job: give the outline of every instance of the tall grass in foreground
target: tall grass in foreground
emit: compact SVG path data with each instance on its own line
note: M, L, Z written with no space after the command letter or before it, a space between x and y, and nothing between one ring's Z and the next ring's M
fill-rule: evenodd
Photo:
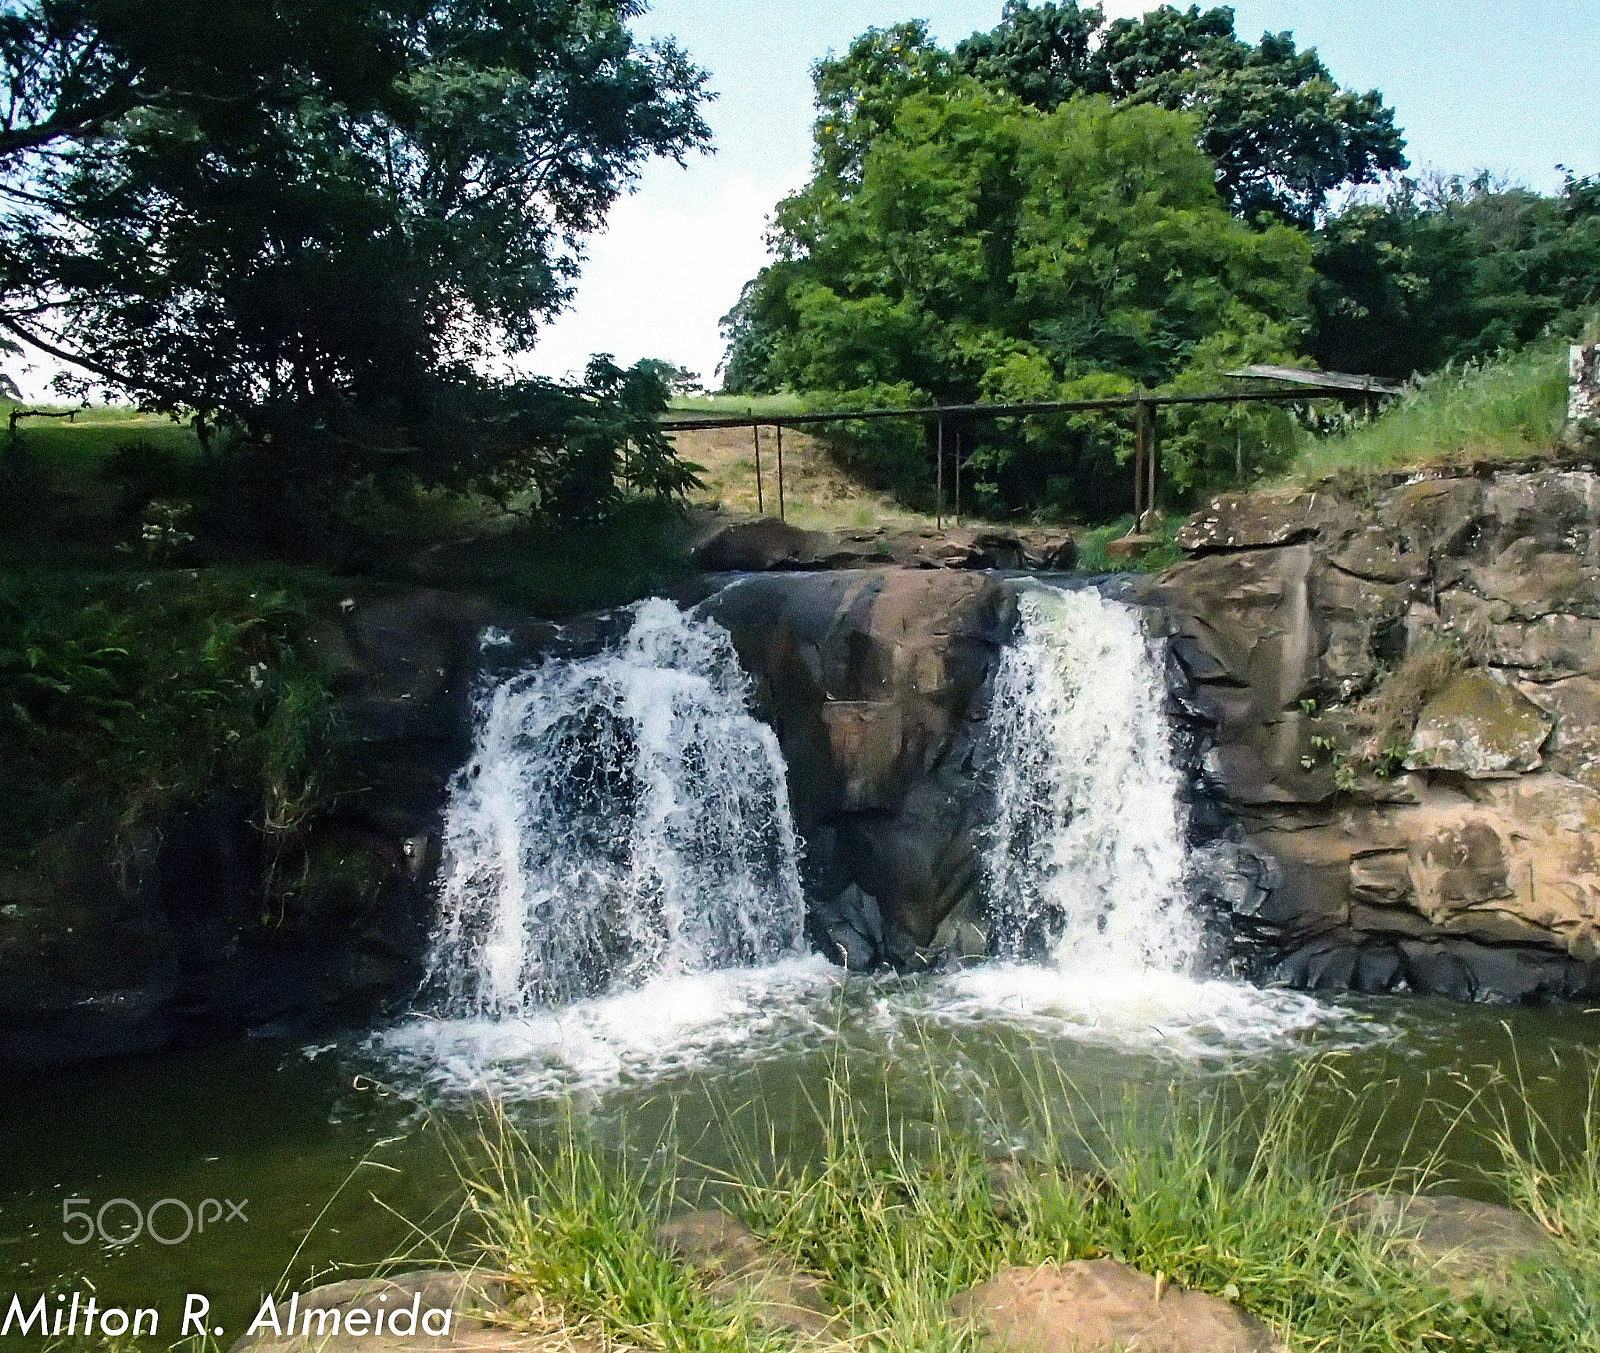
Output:
M1451 1349L1536 1353L1600 1347L1600 1266L1594 1247L1597 1133L1593 1114L1583 1148L1563 1159L1548 1142L1526 1154L1513 1116L1503 1119L1512 1200L1529 1204L1560 1239L1560 1259L1464 1294L1410 1264L1402 1247L1370 1224L1346 1220L1346 1203L1363 1186L1414 1189L1436 1177L1438 1162L1418 1175L1381 1171L1350 1096L1330 1127L1328 1100L1343 1093L1331 1064L1317 1063L1289 1085L1241 1097L1236 1087L1173 1087L1157 1113L1133 1109L1113 1115L1064 1111L1055 1068L1040 1064L1031 1160L1009 1164L1001 1195L980 1140L935 1108L932 1138L913 1151L902 1131L869 1128L851 1086L836 1076L819 1106L825 1148L815 1162L794 1163L752 1148L715 1193L778 1251L824 1279L861 1349L948 1353L977 1348L978 1333L949 1316L950 1298L1006 1267L1111 1255L1151 1274L1237 1301L1274 1325L1296 1349L1383 1351ZM756 1325L749 1309L713 1301L688 1270L668 1260L651 1242L655 1224L692 1203L679 1184L681 1165L662 1153L630 1168L570 1119L551 1150L539 1151L502 1119L468 1172L486 1264L559 1306L573 1326L645 1348L694 1351L780 1347L785 1337Z
M1287 474L1291 480L1307 480L1344 470L1362 471L1487 458L1516 458L1550 450L1562 431L1566 405L1567 343L1550 340L1534 344L1515 354L1485 362L1449 367L1420 380L1414 388L1371 419L1356 422L1343 431L1309 439Z

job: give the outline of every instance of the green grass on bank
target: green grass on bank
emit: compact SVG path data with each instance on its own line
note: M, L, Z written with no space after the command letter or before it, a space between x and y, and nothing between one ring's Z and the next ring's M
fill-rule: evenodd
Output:
M716 394L678 396L671 399L666 417L719 416L734 417L795 415L806 411L807 405L803 396L792 391L764 395L738 395Z
M1554 448L1564 423L1567 394L1567 342L1545 341L1505 357L1483 363L1449 367L1428 377L1373 418L1358 420L1342 431L1309 439L1288 472L1289 480L1304 481L1343 471L1377 471L1534 455Z
M1130 512L1101 527L1076 529L1074 537L1077 549L1073 572L1090 576L1121 572L1157 572L1181 560L1184 552L1176 543L1176 536L1186 519L1182 514L1163 519L1153 532L1154 543L1148 548L1132 556L1112 557L1106 551L1111 542L1130 533L1134 525L1134 517Z
M752 1153L717 1194L781 1255L819 1277L848 1322L852 1346L887 1353L961 1353L979 1348L976 1332L951 1318L950 1298L1005 1268L1112 1255L1144 1272L1236 1301L1276 1327L1296 1350L1398 1353L1433 1347L1495 1353L1561 1353L1600 1346L1600 1266L1593 1232L1600 1119L1592 1109L1577 1151L1533 1150L1507 1115L1505 1192L1542 1219L1563 1218L1554 1259L1465 1290L1409 1263L1403 1247L1369 1223L1344 1219L1349 1200L1363 1188L1427 1189L1435 1177L1386 1171L1371 1155L1372 1128L1330 1062L1315 1063L1290 1085L1253 1095L1228 1085L1174 1090L1160 1108L1078 1117L1043 1106L1074 1100L1054 1067L1040 1066L1029 1161L1015 1166L999 1207L982 1143L936 1108L919 1150L857 1108L850 1086L835 1080L820 1107L826 1147L820 1162L796 1165ZM650 1238L659 1220L705 1200L681 1195L669 1167L625 1163L570 1121L552 1144L538 1144L500 1120L468 1175L474 1224L483 1238L482 1262L525 1290L528 1308L561 1315L573 1334L600 1335L630 1347L699 1353L795 1346L792 1337L759 1328L748 1305L715 1301L691 1272L666 1259ZM1329 1095L1346 1107L1330 1121Z

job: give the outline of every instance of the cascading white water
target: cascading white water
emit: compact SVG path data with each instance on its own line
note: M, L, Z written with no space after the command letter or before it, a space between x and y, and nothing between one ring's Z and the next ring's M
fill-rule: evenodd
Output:
M548 662L487 692L477 711L474 754L448 797L440 917L431 949L430 975L452 1016L510 1016L587 997L633 990L652 980L770 962L797 950L803 922L796 841L777 738L748 711L749 686L725 630L657 598L637 604L628 632L619 644L585 660Z
M440 915L429 958L436 1008L381 1035L383 1050L445 1090L536 1099L834 1047L846 1019L874 1045L924 1039L931 1024L981 1028L1017 1022L1045 1037L1193 1057L1270 1047L1329 1016L1313 998L1190 975L1200 927L1182 905L1183 823L1163 708L1163 680L1134 610L1094 593L1028 585L1019 600L1021 625L996 674L987 741L996 802L985 845L985 881L1002 951L996 960L917 982L857 982L801 946L803 907L784 765L774 734L748 713L749 686L725 631L657 599L638 604L622 641L590 659L548 662L487 692L477 708L474 754L449 795Z
M954 974L919 1005L930 1018L970 1025L1006 1019L1050 1035L1201 1056L1220 1049L1274 1046L1285 1034L1320 1022L1329 1012L1302 993L1267 991L1195 972L1202 928L1184 901L1185 821L1170 745L1163 673L1134 609L1089 590L1065 590L1032 583L1019 596L1019 628L996 673L987 736L987 761L995 798L983 852L984 882L999 955L997 960Z
M1019 596L1019 631L997 670L989 720L988 747L994 778L994 813L984 851L984 871L999 953L1009 959L1040 958L1086 968L1182 970L1195 952L1200 930L1181 897L1186 852L1178 776L1170 751L1163 676L1134 609L1087 589L1073 592L1034 584Z

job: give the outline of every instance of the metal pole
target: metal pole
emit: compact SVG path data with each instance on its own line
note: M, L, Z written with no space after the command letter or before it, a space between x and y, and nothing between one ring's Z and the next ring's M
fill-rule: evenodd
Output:
M764 512L759 439L759 425L752 424L752 431L753 437L758 513Z
M953 460L954 488L954 513L955 525L959 528L961 524L961 444L962 434L959 425L955 431L954 437Z
M785 509L782 436L782 425L778 424L776 430L777 481L779 514L780 520L786 520Z
M1147 425L1148 413L1148 405L1141 400L1136 407L1136 448L1134 478L1134 531L1138 532L1138 524L1143 512L1143 494L1148 431Z
M943 499L944 441L944 417L939 415L936 422L936 529L942 529Z
M1146 514L1154 511L1156 504L1157 475L1160 450L1160 433L1159 424L1155 410L1151 408L1149 418L1150 433L1147 465Z

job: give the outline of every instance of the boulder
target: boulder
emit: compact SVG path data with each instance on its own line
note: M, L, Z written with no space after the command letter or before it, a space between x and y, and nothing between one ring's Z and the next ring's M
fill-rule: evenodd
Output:
M802 530L772 517L757 517L721 527L694 547L692 553L697 566L708 571L760 571L780 567L797 567L817 561L823 554L824 539L820 534Z
M1290 490L1280 492L1252 493L1225 493L1214 498L1188 519L1175 538L1180 547L1195 554L1289 544L1317 533L1312 518L1314 495L1302 491Z
M1566 679L1547 683L1521 683L1518 688L1525 697L1544 712L1553 722L1553 733L1544 748L1545 761L1552 770L1590 788L1600 790L1600 681L1588 676L1574 676Z
M974 830L983 813L971 762L981 730L983 692L1015 620L1014 599L994 576L976 571L874 569L747 578L705 603L710 615L729 630L744 667L755 681L758 713L775 729L784 754L797 829L806 843L807 891L813 899L848 899L853 906L816 918L831 953L841 946L853 966L922 967L940 922L972 885L978 859ZM879 912L875 925L863 922L860 895L870 896Z
M1542 763L1541 750L1554 721L1519 691L1479 668L1461 674L1423 708L1413 733L1405 765L1409 768L1460 772L1474 779L1514 776L1536 768Z
M995 1278L955 1297L954 1315L979 1324L983 1346L999 1353L1276 1353L1284 1347L1264 1323L1226 1300L1164 1283L1115 1260L1106 1258L1006 1269Z
M1384 1191L1363 1192L1345 1206L1346 1220L1368 1225L1416 1267L1430 1270L1459 1296L1481 1283L1502 1284L1521 1265L1552 1259L1560 1254L1556 1242L1533 1218L1505 1206L1447 1194L1415 1195Z
M748 1303L757 1322L771 1328L789 1330L815 1340L840 1330L840 1320L819 1279L798 1269L751 1233L743 1223L720 1210L697 1211L663 1223L656 1231L657 1243L694 1268L706 1280L709 1292L719 1300Z

